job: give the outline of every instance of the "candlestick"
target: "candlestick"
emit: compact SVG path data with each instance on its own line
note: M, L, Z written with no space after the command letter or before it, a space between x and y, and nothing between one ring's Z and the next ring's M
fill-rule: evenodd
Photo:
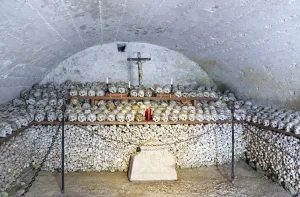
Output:
M173 78L171 78L171 85L173 85Z

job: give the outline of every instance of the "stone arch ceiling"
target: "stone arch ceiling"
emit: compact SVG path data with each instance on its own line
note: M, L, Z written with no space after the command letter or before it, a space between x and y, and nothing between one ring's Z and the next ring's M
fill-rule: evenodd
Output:
M300 0L210 0L113 0L0 0L0 102L5 102L18 95L20 90L29 87L34 83L39 82L61 61L82 50L92 46L116 41L137 42L146 42L167 47L181 52L199 64L219 85L225 85L233 91L241 98L250 98L257 102L280 105L290 108L295 108L300 104L299 81L300 76L299 35L300 22L299 18L300 10Z

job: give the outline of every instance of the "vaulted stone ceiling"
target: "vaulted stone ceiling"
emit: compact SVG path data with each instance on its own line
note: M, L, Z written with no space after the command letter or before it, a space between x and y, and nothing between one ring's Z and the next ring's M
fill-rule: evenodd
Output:
M5 102L16 96L21 89L28 88L34 83L39 82L63 60L82 50L92 46L116 41L137 42L146 42L167 47L183 53L196 62L218 83L231 89L241 98L248 98L268 104L284 105L285 107L294 108L300 104L299 78L300 74L299 39L300 41L299 29L300 1L294 0L213 0L209 1L205 0L109 0L0 0L0 101Z

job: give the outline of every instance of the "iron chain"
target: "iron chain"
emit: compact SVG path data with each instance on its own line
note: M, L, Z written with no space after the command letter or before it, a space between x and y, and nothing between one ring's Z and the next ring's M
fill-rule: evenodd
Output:
M53 148L55 142L57 138L59 131L59 127L61 126L58 126L58 127L54 135L53 135L51 143L43 159L35 173L31 180L28 184L26 188L25 188L23 193L19 196L21 197L25 197L26 193L28 193L29 190L32 186L36 179L36 178L39 174L39 173L44 165L44 164L46 161Z
M103 135L102 135L95 133L93 133L100 137L101 137L102 140L107 141L116 141L114 142L129 144L138 146L155 147L169 146L185 142L196 139L205 135L206 134L210 133L209 132L205 132L207 133L204 133L194 136L181 140L176 141L168 143L160 144L152 144L144 145L140 143L136 143L128 141L124 141L110 138ZM81 126L78 125L76 126L86 131L91 132L85 128Z

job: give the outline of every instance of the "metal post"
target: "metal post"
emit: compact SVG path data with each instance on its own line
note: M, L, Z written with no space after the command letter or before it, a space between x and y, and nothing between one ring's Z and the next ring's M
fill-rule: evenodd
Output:
M234 183L235 176L235 172L234 167L235 169L235 161L234 154L235 156L234 148L235 150L234 138L235 140L234 136L235 138L234 133L234 102L232 105L232 167L231 171L232 169L231 176L231 182Z
M63 111L62 126L62 131L61 146L62 149L61 152L62 150L61 155L61 193L64 194L64 188L65 190L64 183L64 155L65 157L64 148L64 133L65 117L65 106L63 106Z

